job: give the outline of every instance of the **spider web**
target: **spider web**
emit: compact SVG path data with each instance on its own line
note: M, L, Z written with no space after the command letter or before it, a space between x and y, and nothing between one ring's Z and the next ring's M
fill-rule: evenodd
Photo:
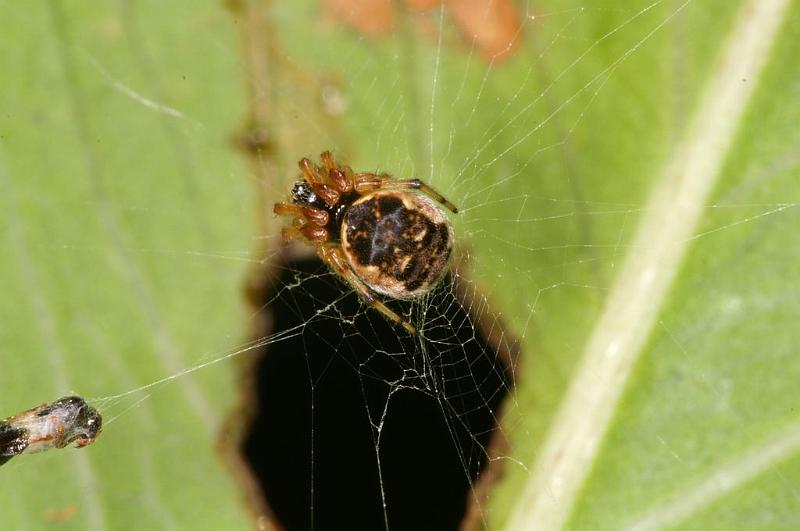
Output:
M435 528L456 528L459 522L439 519L423 500L443 509L447 488L430 477L431 493L419 484L419 477L444 475L450 463L414 468L420 452L414 449L414 439L430 439L436 431L410 393L423 395L445 423L446 436L467 487L457 493L469 507L470 525L488 525L481 475L489 464L508 463L526 470L524 463L505 449L505 431L521 429L515 384L520 345L527 342L540 299L573 289L598 301L609 284L607 272L624 250L627 218L641 210L634 204L589 199L576 169L569 167L562 182L535 178L536 165L552 152L569 149L571 137L620 65L681 11L682 6L658 10L658 3L623 11L617 24L596 40L590 40L549 78L545 65L565 38L578 33L585 11L580 8L535 17L531 7L525 14L520 34L546 33L524 42L537 52L516 74L512 87L506 85L504 65L483 59L475 41L465 49L452 50L452 29L442 8L421 22L436 27L437 40L364 55L364 40L328 55L322 48L295 46L290 58L347 73L346 81L334 80L322 88L325 100L336 102L331 112L361 104L347 100L347 94L357 94L375 109L372 123L356 122L354 136L375 137L373 146L358 146L366 161L355 169L385 171L401 176L421 176L460 206L461 215L453 216L460 244L459 266L446 284L405 310L422 331L418 342L404 338L365 308L337 297L323 297L319 274L299 269L286 283L290 304L275 304L278 315L293 311L302 317L283 326L301 330L302 340L286 349L305 352L311 399L298 401L313 414L300 420L314 442L301 450L310 456L311 493L300 495L300 511L309 517L298 521L279 514L294 529L337 520L336 511L380 509L380 515L364 527L412 528L427 524ZM350 478L348 489L371 480L350 472L354 458L340 450L335 458L313 444L327 432L345 426L349 446L360 437L372 446L369 459L376 460L379 498L371 504L352 492L346 502L315 484L327 473ZM329 387L344 379L324 352L333 352L357 378L349 380L364 406L354 415L369 424L368 434L343 420L348 405L325 408ZM616 37L625 42L617 56L587 69L577 68L604 40ZM289 450L268 431L250 441L254 456L260 450L284 459ZM402 506L403 488L385 480L400 473L417 482L415 502ZM527 300L504 300L496 288L512 278L526 286ZM595 216L617 225L613 240L601 244L591 232ZM280 481L267 489L268 499L278 501L299 496ZM320 149L333 145L341 161L343 148L336 136L312 129L311 136L321 135ZM406 444L404 465L386 462L398 440ZM302 378L303 371L288 372L285 364L274 364L271 386L288 373ZM269 425L288 431L295 408L289 414L270 419ZM496 308L513 308L514 321L510 328ZM416 410L418 427L403 416L407 409ZM337 417L335 428L319 418L327 415ZM348 464L338 470L328 463L336 458ZM448 455L430 447L423 455ZM403 517L416 512L428 515L415 520ZM317 330L317 319L332 324ZM553 229L563 237L551 243ZM268 475L281 472L267 465ZM484 256L501 256L499 263ZM302 307L317 308L309 315ZM395 422L401 426L389 436ZM397 436L404 429L412 435Z
M331 273L298 248L280 251L277 221L268 216L258 243L265 252L254 259L249 248L221 253L212 245L197 253L181 243L168 242L169 253L224 264L244 262L269 276L249 318L268 322L251 342L197 359L172 361L167 375L143 386L132 382L117 394L97 400L115 430L154 394L191 378L215 379L213 367L227 360L263 357L260 368L275 387L284 379L298 387L298 395L276 397L291 404L312 443L300 449L307 461L287 463L311 480L312 489L331 462L344 459L318 443L323 433L341 429L341 438L368 452L379 478L370 510L389 530L409 527L402 515L416 507L398 507L390 477L406 474L418 483L432 482L441 469L423 458L442 455L425 446L433 431L449 441L450 463L464 478L466 496L460 499L475 526L498 524L508 516L490 514L482 476L509 473L512 489L532 473L533 450L541 440L622 261L629 252L637 220L645 214L652 174L669 152L669 142L654 141L658 131L683 129L693 103L682 96L694 93L704 80L700 71L714 55L709 51L686 53L681 42L696 20L709 16L694 2L648 1L608 7L579 3L566 8L559 3L529 2L521 6L520 48L506 62L486 60L477 41L463 38L447 10L438 8L400 20L394 33L377 40L341 28L314 8L271 10L282 44L278 60L285 75L256 96L276 98L274 181L263 182L267 212L297 176L296 159L332 148L338 160L359 170L422 177L461 209L453 218L458 248L452 274L429 294L412 304L388 303L411 317L421 335L412 339L365 306ZM697 238L786 211L795 203L739 204L742 186L704 208L730 212L729 217L697 232ZM661 91L643 92L637 80L637 61L646 61L665 39L677 50L667 106ZM309 518L296 526L303 528L335 511L328 492L311 490L297 500ZM118 85L114 90L163 115L189 122L180 112ZM288 443L280 438L291 418L276 418L266 439L275 455ZM352 396L357 409L345 412L327 406L333 392ZM114 76L88 54L98 75L114 85ZM409 470L385 459L397 445ZM546 379L518 388L521 375L544 374ZM190 124L196 141L210 143L201 124ZM732 16L713 16L713 28L724 28ZM314 46L299 28L313 28ZM631 98L630 106L614 107L622 96ZM522 447L505 445L507 441L531 440ZM309 72L321 73L321 80L309 81ZM133 256L154 253L135 248ZM490 474L485 465L503 465Z

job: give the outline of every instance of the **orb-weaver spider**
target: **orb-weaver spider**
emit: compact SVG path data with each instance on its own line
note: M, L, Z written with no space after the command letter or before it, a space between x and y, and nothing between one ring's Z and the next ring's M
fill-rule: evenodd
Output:
M294 216L293 225L282 228L285 240L300 238L313 245L322 261L354 288L362 299L389 319L415 335L416 328L380 300L378 295L399 299L413 299L430 291L445 273L453 247L454 235L449 219L437 202L457 214L457 207L420 179L397 180L385 173L355 173L349 166L337 164L329 150L321 154L322 166L314 165L307 157L300 160L301 177L293 185L290 202L279 202L274 205L275 214Z

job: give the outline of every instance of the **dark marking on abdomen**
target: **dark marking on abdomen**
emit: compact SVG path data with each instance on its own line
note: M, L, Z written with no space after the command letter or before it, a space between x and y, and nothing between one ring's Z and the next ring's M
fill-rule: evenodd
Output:
M418 211L406 208L402 200L392 196L380 196L351 206L346 215L346 236L352 252L352 259L365 266L377 266L382 273L401 282L408 291L414 291L439 277L449 258L451 243L450 231L445 223L435 223Z

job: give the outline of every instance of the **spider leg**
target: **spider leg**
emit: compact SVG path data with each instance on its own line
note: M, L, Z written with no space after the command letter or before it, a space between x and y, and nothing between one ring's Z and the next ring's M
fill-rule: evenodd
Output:
M302 158L299 162L299 166L305 179L312 187L317 195L330 205L336 204L340 197L340 191L337 184L333 181L333 186L327 183L330 172L318 167L309 158ZM331 154L330 163L333 160Z
M363 194L371 192L386 186L387 182L392 180L391 176L387 174L363 173L359 173L352 176L356 193Z
M347 179L345 170L350 168L338 166L335 162L332 154L328 151L321 153L321 157L324 167L318 166L309 159L304 158L299 161L299 166L306 180L311 184L315 191L319 195L330 204L337 202L339 197L340 192L348 191L352 189L352 185L349 179Z
M323 227L328 223L329 217L328 213L323 210L312 207L307 207L295 204L285 203L280 202L275 204L273 208L273 213L280 215L291 215L308 220L311 224Z
M418 190L440 203L454 213L458 213L458 208L441 194L425 182L419 179L396 180L385 174L379 174L363 173L355 176L356 181L355 190L360 193L364 193L376 190L381 188L410 189Z
M424 193L440 203L454 213L458 213L458 208L441 194L422 180L414 178L416 179L400 180L389 183L389 187L404 188L409 188L418 190Z
M367 304L381 313L388 319L393 322L400 325L411 334L417 334L416 328L403 318L379 300L375 293L354 273L348 264L340 247L333 245L321 245L318 249L319 255L324 262L347 281Z
M298 163L301 170L307 181L313 184L323 184L324 180L323 176L320 175L318 169L316 165L312 163L310 159L304 157Z
M325 151L320 155L324 168L324 172L322 172L323 168L319 169L325 176L330 183L340 192L348 192L353 190L354 184L352 169L347 166L339 166L335 161L330 151Z
M284 241L289 241L295 239L303 239L313 245L320 245L327 241L329 236L328 231L324 228L311 225L304 225L302 226L291 226L283 227L282 234Z
M303 214L301 206L295 204L280 202L274 204L273 211L275 214L282 215L287 215L302 216Z
M332 154L330 151L324 151L320 156L324 166L328 171L332 170L337 169L337 164L336 164Z

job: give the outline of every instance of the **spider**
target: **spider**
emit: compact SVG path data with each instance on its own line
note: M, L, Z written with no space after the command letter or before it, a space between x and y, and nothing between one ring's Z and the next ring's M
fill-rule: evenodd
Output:
M385 173L355 173L348 165L338 165L329 151L321 153L322 167L305 158L300 160L301 177L292 186L291 203L281 202L274 204L274 212L279 215L295 216L292 225L283 228L282 235L286 241L299 238L314 246L320 259L356 290L363 301L412 334L416 334L416 328L380 300L379 295L406 300L415 298L428 292L438 283L447 267L453 246L454 234L448 218L437 202L454 213L458 212L457 207L420 179L397 180Z

